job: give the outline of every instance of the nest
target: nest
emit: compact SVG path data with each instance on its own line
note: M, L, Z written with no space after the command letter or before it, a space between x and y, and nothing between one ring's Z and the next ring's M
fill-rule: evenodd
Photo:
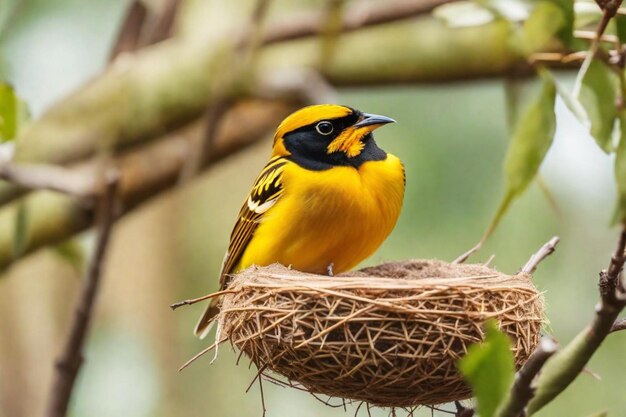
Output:
M511 337L517 367L523 365L539 341L543 317L543 303L541 295L533 285L528 274L510 276L481 265L460 265L434 261L415 260L385 264L334 277L300 273L278 265L261 268L253 267L235 276L222 300L222 309L218 319L221 335L249 357L262 373L275 380L269 371L282 375L286 384L299 386L313 393L366 402L374 406L408 407L437 404L469 398L472 392L455 365L466 352L469 346L484 339L483 323L491 317L498 322L501 330Z

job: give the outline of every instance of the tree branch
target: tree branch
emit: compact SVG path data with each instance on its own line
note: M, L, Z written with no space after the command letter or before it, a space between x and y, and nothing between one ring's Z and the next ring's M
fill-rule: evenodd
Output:
M591 324L579 334L567 345L552 357L545 365L538 379L535 395L528 405L528 411L529 415L534 413L550 402L570 385L583 369L595 352L612 329L617 317L626 304L623 285L621 278L621 272L625 262L626 228L621 232L617 247L607 269L601 272L599 282L600 302L596 309L596 314Z
M204 125L200 122L190 129L171 135L160 140L129 151L115 158L113 162L120 172L118 195L121 207L121 214L125 214L150 198L176 185L181 172L204 132ZM71 197L37 190L24 198L0 209L0 269L5 268L15 260L12 248L15 213L22 201L29 207L28 235L22 256L43 246L56 244L90 227L94 218L93 207ZM221 122L220 132L216 137L211 151L201 163L203 169L266 137L266 133L271 130L289 113L303 105L304 101L248 100L236 104L228 111ZM80 178L93 177L97 166L95 161L72 168L71 174Z
M546 361L557 351L558 345L554 340L548 337L543 337L538 346L521 369L516 373L514 382L509 395L499 409L497 413L497 417L516 417L523 416L525 407L533 396L535 391L532 385L534 379L541 369Z
M99 197L98 218L98 236L95 251L88 267L82 291L78 301L71 329L64 349L56 363L54 376L49 396L46 412L46 417L62 417L66 415L69 402L78 373L83 362L82 351L87 335L99 286L103 263L105 256L112 226L115 219L115 210L116 192L118 180L117 172L113 170L105 173L105 180L104 193Z
M539 251L532 255L526 264L522 267L520 272L524 273L533 274L537 267L543 260L554 252L558 243L559 243L560 239L557 235L541 247Z
M612 326L610 331L612 332L623 331L621 330L626 330L626 319L620 319L622 320L617 320Z
M93 176L80 176L68 169L52 165L34 164L19 164L5 163L0 165L0 178L26 189L33 190L33 189L54 191L80 198L87 198L92 197L98 192L97 187L97 182Z
M343 13L345 17L340 28L341 32L351 32L365 27L383 24L411 18L429 13L437 7L457 0L432 0L410 1L403 1L387 2L384 7L378 6L365 8L361 5L354 5ZM264 44L270 44L319 35L323 33L325 26L324 14L312 15L303 16L298 19L289 19L273 25L271 30L265 35Z
M150 46L116 61L101 75L58 103L22 132L17 141L15 160L21 162L63 164L87 158L103 146L116 150L161 136L199 118L215 100L215 93L221 74L230 65L228 61L232 43L227 35L210 48L181 36ZM393 2L371 8L359 4L347 14L352 19L362 16L358 23L346 24L352 31L343 35L337 42L335 58L325 69L325 76L336 86L384 84L403 82L427 82L497 76L527 65L510 46L507 25L501 21L479 27L452 30L436 19L407 19L444 2L431 0L427 2ZM315 39L299 37L316 34L316 30L296 33L282 30L271 35L290 33L282 42L276 40L258 50L259 74L280 72L289 69L316 68L317 54L302 53L318 47ZM0 204L10 201L23 193L18 187L0 184ZM401 52L394 46L399 39L403 39ZM355 48L354 45L367 45L367 48ZM381 24L404 20L393 25ZM368 54L368 50L376 50L377 54ZM298 21L287 17L284 22Z

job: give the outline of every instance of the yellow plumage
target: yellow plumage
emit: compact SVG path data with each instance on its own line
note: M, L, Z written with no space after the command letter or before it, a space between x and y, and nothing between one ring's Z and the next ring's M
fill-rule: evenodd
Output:
M404 169L399 159L377 147L370 132L393 119L366 114L345 106L331 105L320 105L303 108L285 119L278 128L274 141L272 158L260 174L243 206L233 231L220 276L221 290L227 286L229 276L253 265L263 266L278 262L306 272L325 274L330 270L338 273L348 270L373 253L393 229L401 210L404 192ZM213 301L196 327L196 334L203 336L208 332L210 321L219 310Z
M280 199L264 216L235 270L240 271L252 265L266 265L277 262L301 271L324 274L331 263L336 273L348 270L373 253L393 229L399 214L403 197L403 178L400 161L395 156L389 156L386 161L365 163L358 171L351 167L338 167L325 171L309 171L293 163L288 163L283 167L282 180L285 190Z

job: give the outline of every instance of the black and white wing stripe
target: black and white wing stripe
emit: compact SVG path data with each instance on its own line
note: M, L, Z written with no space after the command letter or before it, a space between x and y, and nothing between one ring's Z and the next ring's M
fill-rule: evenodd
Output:
M220 275L220 290L226 289L228 282L227 276L232 273L239 262L256 229L267 211L276 203L283 193L282 181L282 174L285 166L288 162L282 157L276 157L271 159L261 172L240 211L237 221L231 234L229 247L223 263Z

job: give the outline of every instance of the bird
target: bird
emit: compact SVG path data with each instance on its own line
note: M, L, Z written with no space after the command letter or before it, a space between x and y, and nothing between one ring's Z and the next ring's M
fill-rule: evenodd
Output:
M234 227L220 273L220 290L226 290L233 275L253 265L262 266L279 263L302 272L331 275L349 270L374 253L394 228L401 211L406 183L405 170L399 158L382 150L375 141L372 133L375 129L396 121L388 117L365 113L348 106L333 104L320 104L301 108L284 119L276 129L270 160L259 174L240 211ZM207 335L219 310L217 298L213 298L197 324L194 333L202 339Z

